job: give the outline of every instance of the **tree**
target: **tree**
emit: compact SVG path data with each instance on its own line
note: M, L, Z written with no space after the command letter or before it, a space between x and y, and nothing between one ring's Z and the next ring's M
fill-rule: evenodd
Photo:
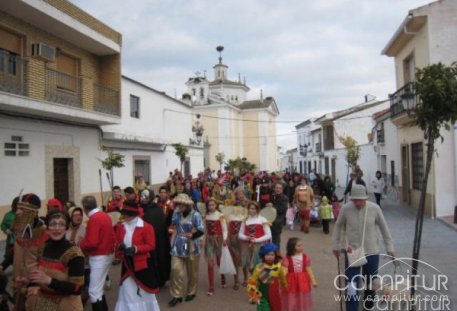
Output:
M348 183L349 169L351 168L353 169L357 167L357 163L360 156L360 148L357 144L356 140L350 136L338 136L339 141L343 144L346 150L347 151L346 156L348 171L346 183L347 184Z
M103 168L109 171L110 175L110 186L112 189L114 185L114 181L113 168L119 168L124 167L124 160L125 156L115 152L113 150L104 148L106 149L102 149L108 152L108 156L103 160L101 160Z
M187 155L189 151L188 148L180 143L172 144L172 145L175 149L175 155L178 156L178 157L180 161L180 167L182 173L183 171L183 163L185 162Z
M251 171L256 169L256 165L252 163L250 163L246 158L242 158L238 157L235 159L230 159L228 160L228 164L225 170L230 170L233 174L237 169L238 173L240 173L244 171Z
M223 152L219 152L215 157L217 162L218 162L220 166L219 170L222 171L222 164L224 163L225 155Z
M420 252L421 241L425 206L425 201L427 185L435 148L435 140L441 137L441 142L445 141L441 134L442 128L450 130L452 124L456 123L457 117L457 63L447 66L441 63L438 63L416 70L416 81L411 85L414 93L405 95L411 97L416 96L417 104L413 111L414 115L415 123L424 133L427 148L426 155L426 164L423 179L419 204L417 212L415 227L415 232L412 257L413 257L413 276L417 275L418 263ZM414 295L416 278L412 277L411 295Z

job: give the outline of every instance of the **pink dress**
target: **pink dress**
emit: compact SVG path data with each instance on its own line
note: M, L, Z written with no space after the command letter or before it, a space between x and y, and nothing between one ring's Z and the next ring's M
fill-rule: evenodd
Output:
M297 310L304 311L311 310L312 306L311 291L312 286L310 280L310 278L306 270L306 266L310 266L311 262L310 257L304 253L300 255L292 256L286 256L282 262L288 272L286 277L287 283L287 287L283 288L281 296L283 309L288 311Z
M339 212L341 207L339 202L335 201L337 202L332 202L332 206L334 218L336 220L338 218Z

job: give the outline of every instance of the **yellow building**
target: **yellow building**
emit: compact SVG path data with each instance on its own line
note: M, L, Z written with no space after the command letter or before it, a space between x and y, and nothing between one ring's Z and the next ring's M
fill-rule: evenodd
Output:
M219 164L216 160L216 154L224 153L226 162L230 159L243 158L252 163L260 170L274 171L278 169L276 133L276 118L280 113L273 97L260 98L253 100L247 100L247 95L250 89L239 77L237 81L228 79L228 66L223 64L221 55L219 61L214 67L214 80L210 81L206 76L195 75L186 82L188 93L183 94L183 99L191 102L195 115L201 115L199 121L204 129L204 139L207 143L208 148L205 153L205 166L214 169L219 169ZM223 47L218 47L218 51L222 53Z

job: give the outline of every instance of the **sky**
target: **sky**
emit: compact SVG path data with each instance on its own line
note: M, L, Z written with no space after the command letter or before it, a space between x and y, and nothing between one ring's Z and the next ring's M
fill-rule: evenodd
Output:
M362 103L366 94L374 95L379 99L385 99L396 90L393 59L380 53L408 14L408 10L427 4L433 0L222 0L69 0L79 7L122 34L122 74L174 97L180 97L186 91L185 82L197 72L205 72L210 79L214 79L213 68L219 57L216 46L225 46L222 55L224 64L229 65L228 78L234 80L245 77L250 90L248 99L260 98L261 89L264 97L273 96L281 113L277 120L277 144L287 150L296 146L295 125L310 118L320 116L325 113L343 109Z

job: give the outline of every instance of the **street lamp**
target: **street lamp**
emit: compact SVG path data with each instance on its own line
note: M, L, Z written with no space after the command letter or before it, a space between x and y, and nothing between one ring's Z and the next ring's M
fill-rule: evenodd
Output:
M191 145L195 145L199 146L202 140L203 132L204 132L204 128L201 124L199 120L201 116L202 115L198 114L196 116L197 120L195 123L192 127L192 132L194 133L195 139L189 138L189 144Z

